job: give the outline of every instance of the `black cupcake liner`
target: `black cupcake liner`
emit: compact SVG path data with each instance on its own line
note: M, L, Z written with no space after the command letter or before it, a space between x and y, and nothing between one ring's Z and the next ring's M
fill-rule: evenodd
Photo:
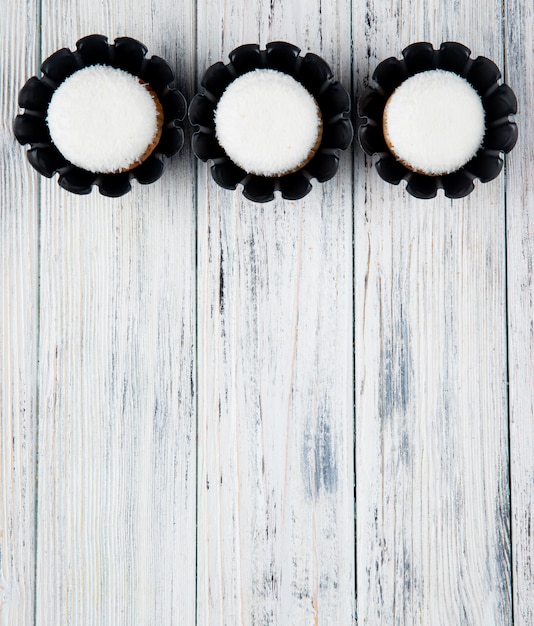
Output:
M332 71L327 63L317 55L310 53L301 58L299 48L291 44L278 41L267 44L264 51L256 44L245 44L233 50L229 56L231 62L226 65L220 62L208 67L201 81L204 91L195 95L189 106L189 119L197 129L192 138L192 147L195 154L202 161L212 161L211 174L216 183L226 189L235 190L238 184L243 184L243 196L258 203L273 200L275 191L280 191L283 198L293 200L302 198L312 190L311 179L315 178L322 183L332 178L338 170L340 153L351 145L354 131L350 119L350 96L340 83L334 80ZM256 69L274 69L290 75L303 85L317 101L323 120L323 136L317 152L309 162L296 172L281 176L271 177L249 174L230 159L215 137L214 113L219 100L225 90L234 79Z
M42 77L31 77L19 93L19 106L26 111L15 118L13 128L17 140L22 144L30 144L27 156L30 163L39 173L49 178L59 172L58 185L75 194L89 194L95 184L102 195L114 197L122 196L131 190L130 179L135 178L142 184L152 183L161 177L164 167L163 155L169 157L180 151L184 144L183 121L187 111L187 104L183 95L173 86L174 74L168 63L156 55L146 59L147 48L137 40L127 37L116 38L113 44L109 44L106 35L93 34L78 40L75 52L66 48L60 49L45 60L41 66ZM46 121L47 109L55 89L67 78L79 69L98 64L122 69L138 77L152 88L162 106L164 119L161 137L153 152L144 162L127 172L96 174L74 165L61 154L52 142Z
M471 51L462 44L454 42L442 43L439 50L434 50L430 43L419 42L410 45L402 51L403 59L389 58L383 61L376 67L373 77L376 87L367 87L359 100L359 115L367 120L359 129L358 136L361 147L369 155L378 154L380 158L376 163L376 169L383 180L398 185L402 179L407 181L406 190L414 197L428 199L435 197L439 188L443 189L448 198L463 198L474 190L473 181L477 178L484 183L492 180L498 176L503 166L502 153L508 153L516 144L518 133L516 124L509 120L509 116L517 112L517 100L511 88L505 84L499 84L501 72L494 62L484 57L470 58ZM480 95L485 112L486 132L480 149L471 161L453 173L440 176L432 176L412 172L396 159L386 144L382 128L384 108L389 97L402 82L417 73L434 69L441 69L453 72L465 78Z

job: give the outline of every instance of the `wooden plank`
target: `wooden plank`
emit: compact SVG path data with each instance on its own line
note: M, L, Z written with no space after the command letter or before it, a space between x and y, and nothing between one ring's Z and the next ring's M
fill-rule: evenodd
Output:
M357 573L358 619L361 624L481 625L511 623L511 585L509 516L504 247L504 177L478 188L465 200L449 201L440 194L434 201L420 201L409 196L402 187L387 185L360 152L356 158L355 193L355 316ZM381 59L399 55L405 46L415 41L461 41L471 48L474 56L483 54L502 64L502 10L500 2L422 3L408 1L388 3L372 0L365 4L353 2L353 37L355 48L355 82L360 92Z
M23 149L16 143L12 131L12 120L18 112L18 91L35 70L39 53L38 23L39 3L30 1L21 12L14 3L3 6L0 22L0 74L3 80L0 95L0 150L2 166L0 174L0 516L0 623L4 626L28 626L34 622L35 557L34 528L35 524L37 399L38 287L38 252L39 190L38 177L28 164Z
M196 421L195 416L195 210L192 184L193 160L187 152L168 161L163 178L146 188L136 184L130 194L115 200L104 198L96 192L81 198L60 190L55 180L43 182L40 381L41 399L38 530L38 564L37 623L46 626L53 624L194 624L195 616ZM150 53L165 57L177 71L179 87L190 90L193 73L189 51L195 49L194 2L164 2L155 13L150 2L119 2L110 6L86 1L45 3L43 9L43 56L63 46L73 47L78 37L101 31L112 39L125 34L145 42Z
M506 4L506 41L507 81L518 97L518 115L516 119L519 129L518 145L508 159L506 173L508 331L511 486L514 599L514 625L527 626L534 623L534 452L534 292L533 279L534 257L534 179L532 168L534 153L532 142L534 123L531 113L534 107L534 55L532 45L534 33L534 8L529 1L508 0Z
M254 204L241 197L241 191L229 192L216 187L206 165L199 165L199 251L198 255L199 411L198 624L354 624L353 410L352 395L352 253L350 156L345 154L338 177L322 186L316 183L310 195L297 203L278 199L266 205ZM338 0L325 12L318 2L291 4L254 2L202 3L198 6L199 41L198 76L212 63L223 60L234 47L243 43L285 40L325 57L343 82L350 85L350 27L348 2Z

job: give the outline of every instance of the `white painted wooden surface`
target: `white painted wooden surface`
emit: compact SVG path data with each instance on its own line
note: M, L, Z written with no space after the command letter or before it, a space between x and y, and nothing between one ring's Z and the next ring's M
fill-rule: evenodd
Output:
M17 2L4 4L0 21L2 142L0 229L0 427L0 624L5 625L315 624L528 625L534 624L533 519L534 510L533 157L533 9L529 0L418 3L414 0L309 2L129 2ZM462 201L418 201L382 181L358 148L344 156L338 176L300 201L255 205L214 185L204 164L196 165L188 148L169 162L163 179L117 200L72 196L32 172L10 132L18 89L49 53L91 32L135 36L176 68L179 87L191 98L205 68L241 43L285 39L325 57L347 88L359 94L379 60L397 54L408 42L458 40L499 63L519 97L521 137L503 175Z
M504 177L480 186L465 201L453 202L442 197L430 202L413 199L399 187L385 186L359 155L356 160L355 213L356 478L358 614L362 624L467 624L480 626L511 623L511 585L509 519L505 263L504 216ZM503 30L495 26L501 3L465 2L455 6L454 30L449 27L451 4L436 4L434 8L406 1L397 7L377 0L354 10L353 27L356 55L363 62L355 68L358 87L366 81L377 62L414 41L432 41L436 47L444 40L467 41L474 55L485 54L501 65L503 54ZM389 37L379 39L366 25L366 14L372 15L372 26L380 24Z
M39 59L38 38L38 2L28 2L23 12L11 3L2 6L0 22L0 73L2 85L0 92L0 151L2 162L0 174L0 329L0 472L0 625L33 624L34 606L36 469L38 304L38 260L39 176L28 169L22 154L12 135L10 122L18 111L17 98L19 87L33 71Z
M253 205L236 194L214 188L205 167L199 168L198 199L199 239L198 269L199 289L199 453L198 624L351 624L355 616L355 602L352 371L352 211L350 156L345 157L340 175L330 185L318 186L301 202L276 201L264 206ZM347 0L338 0L325 12L319 3L278 4L270 8L262 1L249 1L199 7L198 22L209 26L199 37L199 74L211 63L225 58L238 42L292 41L325 57L338 71L341 81L350 84L350 26L349 20L339 23L339 16L351 14Z
M518 95L518 106L521 114L518 118L519 134L518 149L523 158L510 158L507 179L506 214L508 328L511 483L511 529L512 543L514 622L517 626L534 625L534 230L534 184L532 170L534 159L533 139L534 135L534 79L532 69L534 65L534 8L533 4L507 0L506 11L509 17L506 23L506 57L508 64L507 80Z
M37 624L151 624L194 623L195 608L196 428L195 403L195 250L194 163L188 151L171 162L176 173L147 188L138 185L128 197L111 201L96 194L81 198L63 192L54 181L43 182L41 204L41 251L39 413L39 477L37 551ZM154 13L151 3L122 4L112 11L89 3L51 2L43 7L42 28L44 56L88 33L103 32L113 38L125 33L145 42L150 52L168 59L176 69L183 90L193 88L193 59L184 52L194 48L193 4L182 3L175 21L170 24L167 13L174 5L169 2Z

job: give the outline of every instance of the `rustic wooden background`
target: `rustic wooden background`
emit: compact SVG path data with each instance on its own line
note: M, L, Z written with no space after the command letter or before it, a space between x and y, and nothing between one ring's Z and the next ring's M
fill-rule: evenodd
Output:
M115 3L57 0L2 0L0 12L1 207L0 220L0 489L0 623L4 626L312 625L534 625L534 79L534 8L531 0L366 0L228 0L119 0ZM461 201L419 201L382 181L358 147L344 155L338 176L299 202L278 201L258 206L216 186L188 148L168 162L163 179L117 200L71 195L32 171L10 130L19 88L49 54L93 32L137 37L176 68L178 86L191 99L203 71L242 43L284 39L325 57L353 96L360 93L377 63L415 41L459 41L496 61L518 96L520 139L501 176Z

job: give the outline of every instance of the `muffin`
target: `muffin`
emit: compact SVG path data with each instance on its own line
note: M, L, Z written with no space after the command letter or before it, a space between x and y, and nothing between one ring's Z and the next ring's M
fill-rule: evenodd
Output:
M315 54L300 55L300 49L286 42L270 42L263 51L255 44L246 44L231 51L229 64L217 63L208 68L201 82L204 90L193 98L189 108L190 121L197 127L192 140L193 151L200 160L212 162L211 173L215 182L224 188L235 190L238 184L243 185L243 195L252 201L265 202L273 199L276 191L280 191L283 198L295 200L304 197L311 189L312 177L323 183L337 174L340 152L351 144L353 133L349 117L350 101L348 93L333 77L332 71L326 62Z
M268 177L282 176L299 170L313 158L320 144L322 136L322 118L317 102L309 92L290 75L271 69L256 69L239 77L226 88L216 108L214 117L216 138L231 160L248 173Z
M485 114L480 97L471 85L463 78L453 72L437 69L419 73L407 79L397 87L386 103L383 118L383 131L386 144L395 157L410 170L433 176L447 174L457 170L471 160L475 156L482 144L485 130Z
M412 44L403 51L403 60L389 58L378 65L373 76L378 87L367 87L359 101L359 114L368 120L359 128L359 142L369 155L378 154L377 170L383 179L394 184L406 179L408 192L418 198L435 198L438 188L443 188L446 196L452 198L463 198L474 189L473 180L478 177L483 183L493 179L501 172L503 162L500 152L509 152L517 141L517 127L508 117L517 111L516 97L506 84L499 84L501 73L494 63L484 57L470 59L470 50L461 44L448 41L435 51L429 42Z
M79 70L67 78L55 91L48 106L46 121L52 141L62 155L74 165L95 173L112 173L129 171L150 157L160 138L163 124L163 113L161 105L152 89L130 73L110 66L94 65Z
M21 144L31 143L31 148L27 154L30 162L41 174L50 177L59 172L59 184L72 193L85 194L96 184L103 195L120 196L130 191L132 177L144 184L155 182L163 173L163 155L171 156L183 147L183 130L181 125L186 109L185 98L172 86L174 75L167 63L158 57L145 58L147 50L140 42L126 37L118 38L111 46L103 35L91 35L78 41L74 52L64 48L53 54L41 66L42 78L32 77L19 93L19 105L27 110L14 120L14 133Z

